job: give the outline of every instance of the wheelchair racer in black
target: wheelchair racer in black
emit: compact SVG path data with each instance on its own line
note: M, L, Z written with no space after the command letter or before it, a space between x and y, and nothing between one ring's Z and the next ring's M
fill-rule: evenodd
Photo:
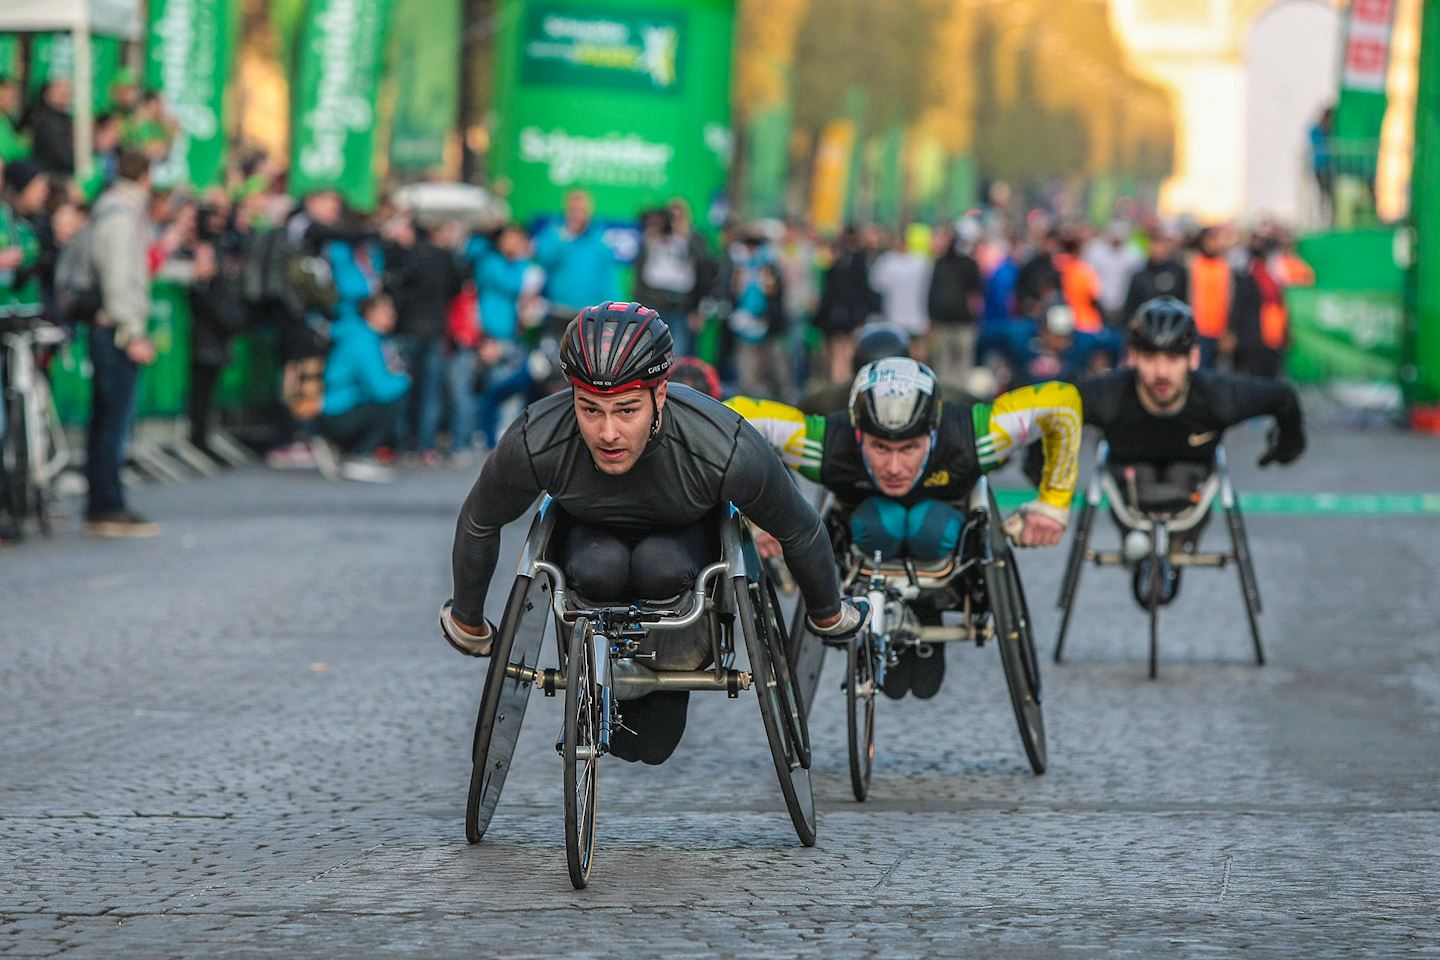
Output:
M1042 439L1043 463L1038 496L1005 524L1011 539L1021 546L1055 546L1063 537L1076 480L1081 434L1080 400L1074 386L1052 381L1001 394L993 403L959 404L942 403L940 386L931 369L911 358L881 358L861 369L851 387L849 408L826 415L810 415L778 402L740 397L727 402L746 416L797 473L826 487L837 499L835 539L838 547L851 542L867 555L878 550L884 560L938 561L955 553L965 525L965 502L977 480L1036 439ZM924 699L938 692L944 672L943 644L937 644L923 659L908 649L886 675L885 692L896 699L908 691ZM938 619L940 609L923 612Z
M567 520L563 555L568 583L588 604L671 603L693 584L698 571L719 556L716 513L729 502L777 537L811 612L809 627L821 636L844 637L859 630L864 606L842 601L825 528L768 444L734 411L695 390L666 382L674 359L671 334L656 312L637 304L607 302L583 310L564 332L559 363L573 390L532 403L506 433L487 460L461 511L452 552L454 599L441 609L441 632L456 649L473 656L488 656L496 629L484 616L485 600L499 552L501 527L525 513L541 493L548 493ZM612 738L611 751L625 759L659 763L673 751L684 731L689 691L663 691L626 703L623 728Z
M1123 491L1131 483L1142 498L1145 485L1160 483L1198 490L1214 469L1215 452L1226 430L1253 417L1267 416L1275 419L1267 448L1258 463L1262 467L1272 463L1289 464L1302 454L1307 444L1298 396L1292 386L1275 381L1201 370L1199 338L1190 307L1174 297L1158 297L1140 305L1128 328L1128 366L1110 374L1078 383L1086 424L1097 427L1110 448L1109 467ZM1167 603L1178 587L1179 568L1174 569L1175 582L1167 586ZM1191 546L1205 527L1202 521L1189 536Z

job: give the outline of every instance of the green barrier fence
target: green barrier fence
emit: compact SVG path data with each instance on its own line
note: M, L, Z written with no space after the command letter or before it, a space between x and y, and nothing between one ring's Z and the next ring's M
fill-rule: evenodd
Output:
M1380 228L1315 234L1301 239L1297 252L1316 272L1314 287L1292 287L1285 292L1290 316L1291 344L1286 356L1289 377L1299 383L1328 383L1337 381L1398 383L1400 366L1403 318L1403 275L1395 260L1393 229Z
M156 362L142 370L137 390L137 418L171 418L184 416L190 387L191 320L187 290L182 284L161 280L152 285L149 331L157 352ZM262 330L238 336L233 342L233 359L222 374L216 393L214 408L223 411L263 409L276 404L280 369L273 332ZM88 421L91 395L87 332L83 327L60 354L51 368L52 394L62 422L68 426L81 426Z

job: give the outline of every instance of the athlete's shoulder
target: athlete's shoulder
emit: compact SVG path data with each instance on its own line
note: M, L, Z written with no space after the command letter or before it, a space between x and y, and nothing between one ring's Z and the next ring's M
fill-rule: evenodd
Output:
M1133 368L1123 367L1108 373L1079 380L1076 387L1080 396L1084 423L1105 427L1118 415L1126 398L1135 392L1135 374Z
M567 390L545 397L530 404L524 411L516 425L526 433L527 445L533 451L545 450L558 442L578 436L578 430L571 393Z

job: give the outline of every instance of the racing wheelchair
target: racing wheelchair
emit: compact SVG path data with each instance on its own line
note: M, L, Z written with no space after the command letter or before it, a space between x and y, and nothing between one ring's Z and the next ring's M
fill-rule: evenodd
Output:
M593 607L568 592L563 568L554 552L561 512L546 496L530 530L496 638L475 729L465 823L467 840L473 844L482 840L498 804L533 687L564 700L563 726L555 747L563 760L565 841L569 876L576 889L587 886L595 848L599 763L609 751L611 734L623 721L623 702L660 690L722 691L734 699L747 689L756 692L773 762L789 815L802 845L815 845L816 817L810 778L810 739L788 660L789 643L774 586L755 553L745 522L731 505L717 513L722 556L699 572L692 588L662 607L640 605ZM676 671L657 667L657 639L689 632L708 646L709 667ZM542 643L550 621L556 626L557 667L539 667ZM737 630L745 645L749 670L735 670Z
M1115 468L1109 464L1109 445L1102 440L1097 449L1096 461L1077 523L1058 600L1062 615L1053 658L1060 662L1081 573L1087 562L1099 566L1119 566L1131 572L1133 595L1149 616L1149 678L1157 678L1159 610L1177 596L1182 569L1189 567L1223 568L1232 562L1237 568L1257 665L1266 663L1258 623L1262 603L1241 511L1229 474L1224 445L1217 447L1213 465L1187 465L1189 476L1162 478L1143 473L1134 466ZM1217 553L1199 552L1199 542L1217 497L1225 515L1230 538L1230 550ZM1091 550L1089 540L1096 514L1106 503L1122 535L1121 551Z
M986 479L980 477L971 493L964 527L955 554L935 562L885 561L877 555L867 556L849 542L848 527L831 503L824 512L836 544L844 593L869 600L870 616L860 634L846 645L845 689L851 789L859 802L868 797L876 749L876 698L888 670L908 648L924 656L931 644L966 641L981 646L996 640L1023 748L1034 774L1043 774L1047 760L1039 664L1028 607L1014 554L1003 529L1002 516ZM801 599L792 619L791 633L802 708L807 710L815 696L826 645L804 628L805 606ZM958 612L959 623L943 623L941 613Z

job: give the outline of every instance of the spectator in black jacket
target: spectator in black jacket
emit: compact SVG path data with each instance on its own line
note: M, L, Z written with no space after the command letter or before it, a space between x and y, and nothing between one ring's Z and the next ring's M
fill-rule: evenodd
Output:
M211 451L208 441L213 399L222 371L231 361L231 341L244 327L246 315L239 296L238 281L239 263L236 255L224 256L213 242L202 240L193 247L194 280L188 293L192 324L191 341L191 387L188 407L189 423L189 438L191 445L218 460ZM201 226L207 237L211 230Z
M58 79L48 82L43 89L40 102L34 106L28 121L32 137L34 158L47 170L71 175L75 170L73 139L73 120L70 113L72 90L70 80Z
M984 298L984 281L978 264L968 253L960 249L958 236L952 226L944 225L936 231L934 241L936 254L927 301L931 325L932 348L929 352L932 367L942 382L961 385L974 364L978 312Z
M466 278L455 252L434 242L428 229L408 217L401 217L386 226L386 288L395 301L398 313L395 341L413 381L399 433L400 452L416 454L429 465L439 463L436 439L443 413L446 378L445 342L447 313L450 303L459 293Z
M691 224L688 207L677 199L665 208L642 215L643 236L634 267L633 299L658 311L674 336L676 357L694 354L694 335L699 332L701 323L698 306L703 293L711 289L715 278L715 267L703 240Z
M1132 278L1122 311L1124 321L1127 325L1141 304L1160 296L1171 296L1188 303L1189 295L1188 270L1176 255L1176 237L1165 228L1156 228L1150 232L1147 262Z
M879 313L882 301L869 282L870 267L879 251L880 233L869 227L862 236L854 227L847 226L837 240L835 260L825 275L814 325L823 333L828 373L832 381L849 380L857 330Z

